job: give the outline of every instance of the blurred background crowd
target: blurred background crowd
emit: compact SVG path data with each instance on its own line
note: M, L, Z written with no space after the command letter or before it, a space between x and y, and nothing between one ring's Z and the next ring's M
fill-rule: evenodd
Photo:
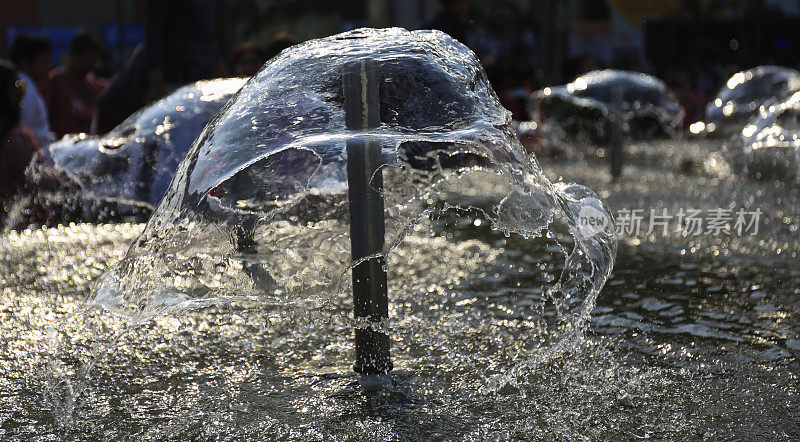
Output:
M528 120L526 105L530 93L547 85L560 84L595 69L614 68L650 73L664 80L675 92L685 113L685 125L701 118L706 103L732 73L764 63L800 67L800 0L307 0L35 0L26 2L0 0L0 59L0 89L3 93L0 132L4 144L0 163L0 192L5 198L24 183L24 170L36 151L64 135L74 133L106 133L138 109L188 83L207 78L253 75L265 62L285 48L305 40L364 26L442 30L467 45L478 55L503 105L519 120Z

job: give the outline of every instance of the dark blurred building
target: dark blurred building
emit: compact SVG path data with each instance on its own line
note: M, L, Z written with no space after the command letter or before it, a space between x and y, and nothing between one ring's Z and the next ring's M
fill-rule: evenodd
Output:
M67 50L71 39L78 30L85 28L100 36L106 46L111 58L118 62L125 52L141 40L142 0L0 0L0 58L6 58L9 45L14 36L21 33L31 33L48 38L53 48L53 65L60 65L61 57Z
M680 65L698 65L697 60L712 59L745 67L764 62L795 65L799 54L796 17L800 16L800 0L468 0L470 28L467 43L479 56L489 70L506 70L507 65L523 60L536 68L537 82L559 83L587 70L608 67L645 70L658 74ZM324 36L361 26L398 26L417 30L442 10L442 0L221 0L226 10L224 20L229 26L231 48L242 41L254 41L264 47L277 32L288 32L302 40ZM142 38L143 0L0 0L0 57L6 55L10 37L20 32L32 32L48 36L54 49L54 64L59 64L59 54L65 51L72 35L80 28L89 28L102 38L117 67L119 59Z
M735 8L686 10L681 14L646 21L645 29L647 57L658 70L663 71L671 69L704 66L711 64L724 65L745 69L764 64L800 67L800 2L792 0L781 2L752 1Z

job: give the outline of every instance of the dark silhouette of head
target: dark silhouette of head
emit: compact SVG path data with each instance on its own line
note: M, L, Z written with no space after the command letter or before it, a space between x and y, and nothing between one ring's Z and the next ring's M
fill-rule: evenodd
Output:
M100 58L102 49L102 45L97 37L92 33L86 30L81 30L71 39L68 55L67 70L81 76L85 75L94 68Z
M281 32L274 35L270 40L267 46L267 59L271 59L285 49L299 43L299 40L293 35L287 32Z
M465 16L469 11L469 4L468 0L440 0L440 2L442 9L455 15L460 16Z
M36 81L42 81L46 78L52 66L50 61L51 49L51 45L45 38L33 35L25 34L19 34L13 41L9 50L10 59L17 67L20 70L31 76Z
M15 66L11 63L4 60L0 60L0 146L4 142L11 130L19 124L20 116L20 106L22 98L24 94L24 85L20 80Z
M233 75L239 77L249 77L255 74L268 59L266 51L253 42L245 42L235 48L232 59L231 68Z

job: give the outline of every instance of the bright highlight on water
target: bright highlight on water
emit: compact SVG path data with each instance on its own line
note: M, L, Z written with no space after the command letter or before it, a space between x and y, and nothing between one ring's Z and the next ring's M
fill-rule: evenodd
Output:
M247 81L222 79L187 86L136 114L104 138L69 137L52 148L56 167L71 174L84 198L153 208L148 223L79 224L5 232L0 251L0 398L0 437L69 439L426 440L578 440L732 438L790 439L797 434L800 276L797 272L800 190L796 184L796 96L776 98L728 140L708 129L712 121L678 134L681 113L670 90L657 78L637 73L604 70L537 93L542 119L511 123L473 52L441 32L359 29L288 48ZM354 315L354 268L367 262L386 277L387 315ZM384 378L366 380L353 370L359 362L355 330L389 337L392 368ZM383 241L367 241L378 250L354 258L353 224L382 211ZM548 141L580 155L536 154L523 149L514 127L535 135L562 134ZM604 160L613 141L623 148L625 172L612 183ZM353 205L353 149L364 149L360 159L366 204ZM124 164L123 173L101 174L108 164ZM745 72L733 89L754 84ZM368 236L376 233L374 222L362 222ZM737 212L753 224L737 226ZM157 170L159 179L141 180Z

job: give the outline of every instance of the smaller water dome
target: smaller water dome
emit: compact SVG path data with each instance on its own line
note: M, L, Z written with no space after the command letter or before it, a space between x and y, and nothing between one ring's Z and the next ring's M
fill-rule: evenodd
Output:
M98 200L111 201L154 208L164 195L179 163L205 125L242 86L247 79L229 78L203 81L182 87L158 101L139 110L107 134L100 136L88 136L84 134L69 135L49 146L50 155L57 169L63 171L80 186L83 196Z
M729 136L738 133L747 122L757 114L760 107L766 103L774 100L783 101L800 89L800 72L790 68L775 66L758 66L749 70L738 72L729 78L716 97L707 104L706 111L705 131L725 136Z
M800 92L797 92L788 99L782 102L774 102L763 105L755 118L743 128L739 136L731 147L732 153L732 164L743 173L760 178L773 178L785 180L800 180L800 175L798 171L800 155Z
M610 127L614 112L619 112L622 122L623 133L632 139L649 139L655 137L675 137L685 115L672 91L658 78L642 73L614 70L600 70L581 75L569 84L544 88L532 94L531 117L547 138L565 142L594 145L607 143L610 136Z

